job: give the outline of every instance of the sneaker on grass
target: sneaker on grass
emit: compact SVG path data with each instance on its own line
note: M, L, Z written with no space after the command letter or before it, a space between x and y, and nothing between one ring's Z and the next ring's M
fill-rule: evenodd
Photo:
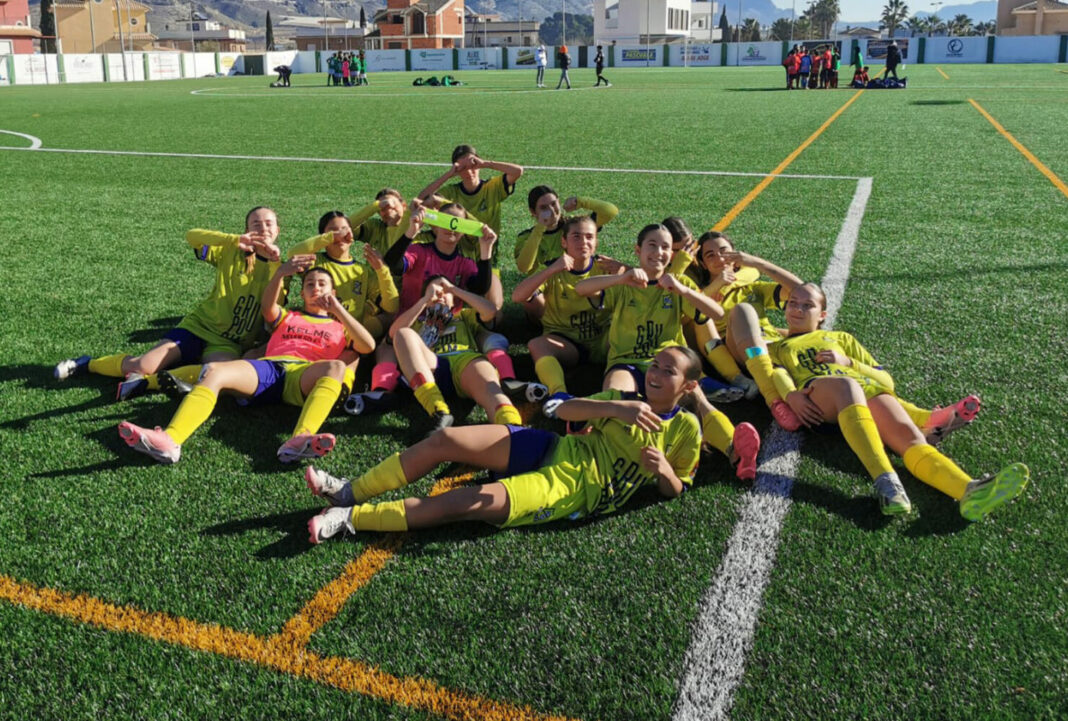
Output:
M169 435L158 426L154 429L143 428L125 421L119 424L118 431L120 436L132 449L145 454L162 464L175 464L180 458L180 446L174 442Z
M980 400L974 393L962 399L955 404L946 408L936 407L925 425L923 429L927 443L931 445L936 445L940 443L952 432L966 426L974 420L980 409Z
M396 407L397 403L396 395L391 392L380 390L374 390L361 393L350 394L344 403L344 410L351 415L360 415L366 413L381 413L391 410Z
M276 455L281 463L291 463L303 459L322 457L331 451L337 443L334 434L324 433L318 434L299 434L292 437L280 446Z
M308 523L309 537L310 543L317 544L334 536L356 533L350 522L351 507L342 507L338 506L325 509L317 515L311 518Z
M313 494L325 498L333 506L352 506L355 502L350 482L345 478L339 478L308 465L305 474L306 485Z
M67 359L62 361L55 366L53 373L56 380L61 381L66 380L73 376L83 374L88 372L88 364L92 357L84 355L77 358Z
M148 382L142 374L131 374L118 384L116 394L116 401L123 401L138 397L147 393L148 389Z
M988 474L969 483L959 504L961 516L970 521L980 521L989 513L1020 495L1029 482L1029 469L1023 463L1013 463L994 475Z
M873 485L882 513L889 516L907 514L911 512L911 503L896 473L886 472L876 478Z
M502 388L508 397L513 399L524 399L529 402L534 403L541 401L548 395L548 390L546 386L540 383L534 382L522 381L514 378L501 380L501 384Z

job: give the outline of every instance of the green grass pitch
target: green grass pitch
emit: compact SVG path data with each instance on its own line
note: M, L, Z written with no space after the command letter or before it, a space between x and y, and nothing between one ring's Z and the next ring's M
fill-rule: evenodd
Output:
M210 289L211 270L193 261L183 236L191 226L237 231L248 208L265 203L279 211L283 249L313 234L321 212L357 209L388 185L411 197L442 170L403 162L445 163L455 144L470 142L486 157L556 170L529 169L503 212L502 254L506 289L518 280L510 261L516 233L530 225L524 195L536 183L616 202L622 214L601 233L602 250L630 261L638 228L680 214L698 231L715 224L768 173L818 129L855 91L778 92L782 69L611 69L612 89L592 91L593 70L575 70L572 92L534 91L532 72L458 72L464 88L412 88L414 73L372 75L370 88L324 88L322 76L294 76L291 90L269 90L267 78L0 89L0 129L41 138L43 147L178 155L0 151L0 256L6 300L0 319L0 578L270 637L375 538L361 536L317 547L307 545L305 523L320 508L296 470L277 465L273 451L290 431L298 410L243 411L227 400L185 446L181 464L162 468L128 451L114 429L120 420L163 425L175 407L161 395L114 404L114 382L96 377L55 384L51 366L65 357L147 349ZM852 332L892 371L902 396L923 405L951 402L972 391L984 399L979 420L944 443L944 451L976 475L1019 459L1031 466L1032 482L1024 497L979 525L962 521L953 502L901 472L916 509L908 519L884 522L868 492L863 469L838 435L807 434L777 554L730 718L1053 719L1068 715L1065 467L1068 463L1063 390L1068 384L1066 197L968 102L975 100L1060 179L1068 179L1068 143L1064 142L1068 73L1048 66L963 66L910 66L907 91L865 91L784 171L813 177L775 179L728 229L739 245L816 281L822 277L860 177L874 178L837 327ZM472 524L417 534L311 638L308 648L320 656L357 659L394 676L427 679L450 691L580 719L670 719L701 598L712 582L747 491L719 458L707 458L693 492L666 504L646 495L625 512L593 522L500 533ZM236 660L31 610L0 599L0 718L435 718L439 715ZM333 415L324 428L340 437L324 467L351 475L415 441L426 428L415 404L375 419ZM520 372L531 372L524 345L531 333L513 309L505 322ZM768 414L744 403L723 410L768 430ZM738 175L600 172L580 168L721 171ZM0 147L29 147L28 139L0 133ZM365 159L386 164L330 163L324 159Z

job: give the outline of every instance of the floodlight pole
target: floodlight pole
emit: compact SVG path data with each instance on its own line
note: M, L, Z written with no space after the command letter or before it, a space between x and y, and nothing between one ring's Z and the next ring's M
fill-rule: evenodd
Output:
M195 7L192 1L190 4L190 22L191 44L192 52L193 74L193 78L197 77L196 65L195 30Z
M562 40L561 45L566 46L566 0L561 0L562 14Z
M94 23L92 6L91 4L87 6L89 13L89 21L90 27L91 41L94 54L97 50L95 35L95 27ZM57 31L58 29L58 23L57 25Z
M651 6L651 0L646 0L646 6L647 10L646 17L646 41L645 45L646 53L646 66L649 67L650 39L650 28Z
M794 28L796 21L796 0L793 0L792 4L791 13L791 22L789 39L789 43L792 47L794 36Z

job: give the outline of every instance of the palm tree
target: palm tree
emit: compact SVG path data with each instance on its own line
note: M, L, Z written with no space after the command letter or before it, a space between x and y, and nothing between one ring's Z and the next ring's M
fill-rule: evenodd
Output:
M907 26L910 32L910 37L914 37L918 33L922 35L926 31L928 23L926 19L917 15L913 15L907 22Z
M742 42L755 42L760 40L760 29L759 22L753 18L746 18L743 22L741 29L741 34Z
M950 34L960 36L972 34L973 22L969 16L965 14L957 14L949 24Z
M929 38L935 33L945 31L946 27L945 23L935 14L933 14L927 17L927 26L926 30L928 34Z
M813 39L813 27L810 19L804 14L802 14L795 23L794 32L794 40L802 40Z
M795 35L791 31L791 21L787 18L779 18L771 25L769 39L783 41L788 41Z
M895 29L899 27L904 23L908 16L908 5L902 0L888 0L882 11L881 21L882 26L886 28L890 38L893 38Z
M813 0L803 14L809 18L819 38L829 38L840 13L840 7L839 0Z

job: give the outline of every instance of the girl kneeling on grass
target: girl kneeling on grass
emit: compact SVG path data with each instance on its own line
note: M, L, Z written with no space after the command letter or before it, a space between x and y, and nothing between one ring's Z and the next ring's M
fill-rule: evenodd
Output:
M95 358L86 355L62 361L54 367L54 377L62 380L87 372L111 377L144 376L181 364L188 367L189 380L195 379L201 362L234 360L259 343L262 326L260 319L260 298L278 266L280 255L276 242L279 231L276 213L267 207L257 207L247 213L245 233L240 235L197 229L187 231L186 240L198 258L216 267L215 285L210 294L154 347L137 357L122 353ZM149 390L157 390L154 378L148 382Z
M293 434L276 452L283 463L324 455L336 445L334 435L317 433L339 396L347 365L339 358L349 344L358 353L370 353L375 344L371 334L347 312L336 296L331 275L321 268L313 267L315 256L303 255L290 259L278 269L263 294L263 319L274 328L264 358L257 360L240 360L206 364L198 382L183 400L166 429L144 429L128 422L119 423L119 436L130 446L164 464L171 464L179 461L181 444L208 419L215 406L219 392L227 391L253 402L281 402L303 407ZM294 274L305 270L301 289L305 311L287 311L278 305L277 299L284 280Z
M417 399L434 421L433 432L451 426L454 419L444 394L470 397L481 406L494 423L522 425L522 420L516 408L502 390L497 369L479 352L476 340L482 323L493 323L496 311L494 304L486 298L457 287L444 277L437 277L429 280L419 301L398 316L391 329L397 360Z
M1021 493L1029 480L1029 471L1023 463L1009 464L997 474L974 480L928 442L922 429L929 426L935 416L942 416L943 426L948 430L965 425L973 416L962 418L962 404L935 412L921 409L895 396L893 379L849 333L820 329L826 314L826 298L819 287L809 283L795 288L786 306L787 336L769 346L770 359L784 367L801 391L785 386L779 389L801 420L809 426L834 421L871 476L882 512L887 515L906 514L912 506L884 450L884 444L903 458L906 468L918 479L957 500L962 517L975 522Z
M655 486L663 496L674 498L690 486L699 458L700 432L697 418L677 406L682 396L695 390L701 367L699 357L689 349L674 347L660 351L649 365L646 396L610 391L565 402L558 410L560 417L570 421L590 421L590 433L563 437L538 429L499 425L449 428L384 461L351 483L310 467L304 476L310 489L332 505L309 521L310 541L314 544L349 531L404 531L475 519L505 528L605 514L619 509L643 486ZM484 485L459 488L437 496L371 504L366 500L409 484L434 470L442 462L461 462L505 476L502 480Z

